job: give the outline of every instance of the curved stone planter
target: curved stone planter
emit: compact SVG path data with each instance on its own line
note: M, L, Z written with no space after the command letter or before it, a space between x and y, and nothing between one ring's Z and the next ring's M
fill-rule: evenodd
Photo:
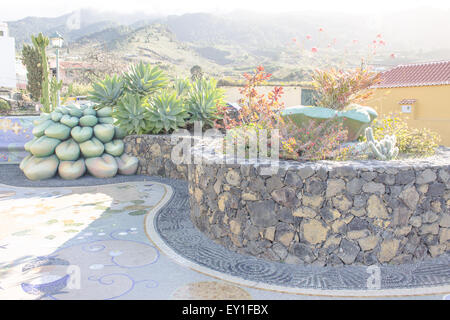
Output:
M282 161L277 174L266 176L262 175L259 165L241 163L232 165L216 164L219 155L205 155L203 164L189 166L189 186L192 220L197 227L211 238L230 249L266 259L291 263L327 265L356 264L368 265L379 264L399 264L438 256L450 251L450 151L438 157L419 160L392 161L388 162L378 161L328 162L303 163L291 161Z
M440 155L432 158L396 161L308 162L280 161L278 173L264 176L261 172L262 166L254 162L236 160L234 164L224 164L223 157L210 150L202 154L202 164L176 165L170 159L173 146L169 136L154 135L126 136L126 152L140 158L139 173L188 180L189 186L192 221L199 229L217 242L232 250L270 260L292 263L326 265L355 264L369 265L378 264L399 264L438 256L450 252L450 151L442 151Z

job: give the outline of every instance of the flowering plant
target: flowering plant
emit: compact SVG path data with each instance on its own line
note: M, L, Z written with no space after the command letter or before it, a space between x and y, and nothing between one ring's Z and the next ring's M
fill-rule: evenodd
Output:
M312 84L317 93L317 97L316 98L318 105L329 108L341 110L352 103L359 103L369 98L374 92L371 87L379 81L379 74L370 71L366 69L359 68L346 70L332 68L327 70L315 70L312 76Z
M242 97L239 101L240 109L236 117L232 117L229 108L222 107L217 110L221 115L221 121L216 123L216 127L228 129L244 125L255 124L264 128L269 129L275 128L279 123L283 121L278 112L284 107L284 103L279 101L283 93L283 88L275 86L273 90L266 94L258 92L257 87L266 82L272 75L265 72L263 66L258 66L251 74L245 73L243 75L246 81L244 87L240 88L239 90Z
M397 146L399 149L400 154L406 155L423 156L430 156L435 154L437 146L439 146L440 136L436 133L426 128L410 128L407 123L406 119L403 119L394 114L390 114L381 118L375 119L373 125L372 124L374 138L378 140L382 139L385 135L395 135L397 140Z
M309 160L317 160L334 159L343 156L347 149L340 147L342 143L346 141L347 137L347 130L344 129L341 121L336 118L333 118L328 120L320 122L311 120L306 127L299 128L290 120L282 130L283 138L281 142L282 149L286 158Z

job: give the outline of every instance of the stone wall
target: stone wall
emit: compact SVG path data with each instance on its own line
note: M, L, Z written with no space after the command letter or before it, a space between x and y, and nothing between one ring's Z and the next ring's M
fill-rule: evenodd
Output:
M203 165L189 165L189 188L191 204L191 217L195 225L212 239L230 249L266 259L290 263L328 265L355 264L369 265L378 264L399 264L438 256L450 251L450 153L446 152L440 156L424 160L331 162L320 161L314 163L282 162L276 175L263 176L259 167L255 165L234 164L230 165L214 164L214 157L205 157Z
M172 147L170 135L132 135L127 137L124 139L125 145L125 152L138 158L139 160L138 174L153 176L160 176L170 178L186 180L188 170L186 165L177 165L172 162L171 157Z
M395 161L363 161L341 162L322 161L306 163L290 161L280 161L278 173L271 175L262 175L260 165L244 163L242 159L233 164L223 164L223 157L212 150L204 150L201 164L175 165L170 159L173 146L169 136L157 135L126 136L126 152L140 158L139 173L188 180L191 206L191 217L195 225L212 239L230 249L270 260L292 263L326 265L355 264L398 264L435 257L450 251L450 151L444 150L437 156L432 158Z

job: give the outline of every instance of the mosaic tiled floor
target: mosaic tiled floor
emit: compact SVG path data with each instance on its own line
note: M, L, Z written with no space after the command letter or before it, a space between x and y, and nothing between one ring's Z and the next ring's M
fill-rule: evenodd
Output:
M201 235L193 237L187 218L186 182L137 176L128 178L120 177L105 181L87 177L75 182L53 179L38 183L27 182L15 166L3 165L0 169L0 239L0 299L313 299L340 296L329 291L308 292L308 286L300 285L293 291L283 282L264 282L267 266L261 261L257 263L251 257L239 256L241 272L235 273L214 266L223 264L223 257L233 253L211 250L213 243ZM421 290L424 298L441 299L447 295L446 291ZM428 269L430 280L440 276L441 271ZM199 250L196 256L190 248L195 244ZM281 269L272 274L276 277L283 273ZM414 298L411 291L403 298ZM259 274L260 279L252 278L251 274ZM366 296L353 293L347 296Z

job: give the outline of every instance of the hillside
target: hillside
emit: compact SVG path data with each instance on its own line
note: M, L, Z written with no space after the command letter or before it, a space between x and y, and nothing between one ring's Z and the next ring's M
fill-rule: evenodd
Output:
M149 15L147 16L140 14L126 15L118 13L103 13L88 9L84 9L79 11L66 14L55 18L37 17L28 17L15 21L8 21L8 25L11 35L15 37L16 41L16 46L19 50L24 43L29 43L31 35L41 32L48 36L57 31L64 37L65 41L70 42L76 41L81 38L103 30L115 27L130 25L138 22L144 19L148 22L155 20L157 17Z
M80 28L72 28L66 23L73 13L54 18L41 18L31 17L9 23L11 36L15 36L18 50L38 30L48 35L58 30L65 39L70 55L85 61L90 53L96 50L116 57L126 64L140 60L161 65L171 73L186 77L192 65L200 65L206 73L216 76L234 78L260 64L275 74L273 80L286 81L297 81L306 79L310 70L316 67L333 65L358 66L363 56L379 69L402 63L449 59L450 43L441 40L450 38L447 18L450 12L437 12L432 10L418 17L416 11L402 12L395 15L375 16L353 16L348 14L302 13L280 14L254 14L250 12L236 12L220 15L202 13L171 15L166 17L137 14L101 13L91 10L80 10ZM377 36L380 33L385 44L377 49L376 58L370 58L371 53L368 47ZM395 52L395 60L389 57ZM318 48L314 54L311 48ZM414 21L421 21L420 26Z
M217 76L226 71L218 65L198 54L194 47L177 41L175 37L167 28L167 26L156 23L151 25L135 29L128 27L110 28L81 38L70 45L70 54L74 56L87 57L91 51L103 51L111 53L128 63L134 63L141 60L153 64L159 65L173 75L181 77L188 76L190 68L195 65L201 65L204 70L209 74Z

